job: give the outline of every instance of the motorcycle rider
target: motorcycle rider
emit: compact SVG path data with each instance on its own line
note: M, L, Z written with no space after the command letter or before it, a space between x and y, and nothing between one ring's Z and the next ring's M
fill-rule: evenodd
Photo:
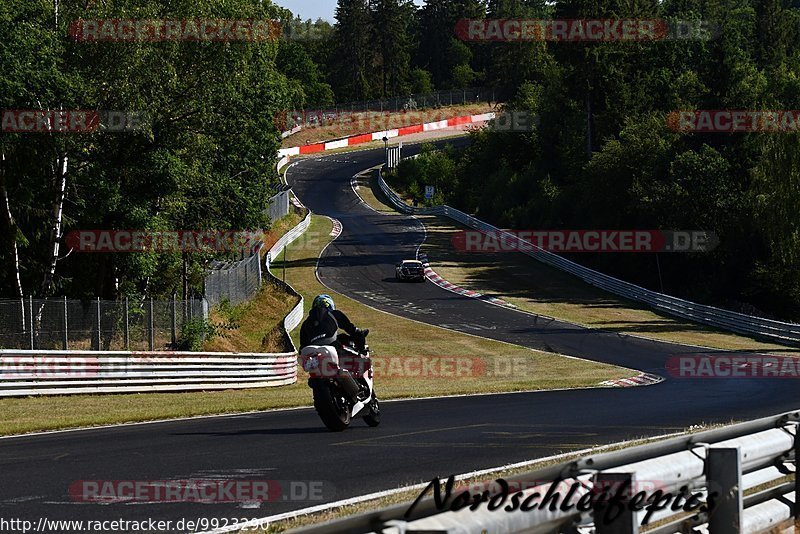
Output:
M333 346L341 354L342 346L337 337L337 332L341 328L358 344L363 345L365 335L365 331L357 328L343 312L336 309L333 298L326 294L317 296L312 303L312 307L300 330L300 341L301 349L309 345L324 345Z

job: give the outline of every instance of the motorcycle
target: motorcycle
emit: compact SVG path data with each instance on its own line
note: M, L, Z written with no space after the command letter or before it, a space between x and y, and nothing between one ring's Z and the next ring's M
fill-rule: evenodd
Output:
M333 431L342 431L348 428L353 418L361 416L370 427L377 427L381 420L379 402L373 386L373 374L369 348L365 339L370 330L364 330L360 340L355 340L344 334L340 334L337 339L342 349L340 355L336 347L312 345L303 348L298 357L298 364L310 375L308 383L313 392L314 406L318 414L327 428Z

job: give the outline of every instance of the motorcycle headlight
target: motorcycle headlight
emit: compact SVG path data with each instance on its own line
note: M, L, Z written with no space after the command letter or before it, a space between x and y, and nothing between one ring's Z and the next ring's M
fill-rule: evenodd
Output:
M303 365L304 371L309 372L319 367L319 363L317 358L315 357L311 357L306 359Z

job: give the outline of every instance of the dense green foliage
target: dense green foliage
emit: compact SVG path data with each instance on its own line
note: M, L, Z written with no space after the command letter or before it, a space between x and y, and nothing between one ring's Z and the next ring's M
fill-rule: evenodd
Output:
M331 74L328 80L339 101L400 97L434 90L481 86L484 82L483 65L491 62L491 57L475 55L480 47L471 47L457 38L454 29L458 20L468 17L481 18L485 17L485 9L480 0L427 0L424 6L417 8L411 0L339 0L333 34L334 56L312 55Z
M270 4L245 0L180 0L172 2L125 0L94 2L29 0L5 0L0 6L0 110L108 110L146 113L144 129L121 133L3 133L0 139L0 231L0 297L17 297L21 294L120 297L146 294L156 296L181 293L184 258L178 253L116 254L68 253L62 238L72 230L247 230L267 227L264 210L277 178L274 167L279 138L273 117L306 101L331 102L332 94L312 62L288 40L209 42L166 41L77 42L69 37L68 27L76 19L217 19L250 20L290 18L291 14ZM189 289L201 292L204 266L210 255L186 254ZM63 209L61 229L56 224Z
M800 106L800 9L772 0L727 0L710 3L684 0L633 4L566 2L543 4L510 1L491 3L489 15L540 18L615 18L636 17L713 21L720 25L719 38L646 42L491 44L492 63L487 79L508 90L507 110L527 112L541 119L535 131L524 133L480 131L463 153L429 153L402 166L401 178L411 192L435 181L440 199L500 226L523 229L647 229L716 231L722 243L710 254L659 254L665 291L744 311L800 319L800 137L795 133L678 133L667 127L667 115L674 110L703 109L797 110ZM654 289L661 288L654 254L574 254L574 259Z
M166 295L180 290L184 259L192 288L200 289L206 256L171 254L66 254L61 236L74 229L249 229L265 227L264 206L276 179L273 157L287 110L318 108L352 100L408 96L412 93L470 86L492 87L509 109L539 117L537 129L527 132L480 131L466 151L430 152L402 167L401 180L419 198L425 184L437 186L436 202L448 202L501 226L527 229L569 228L710 230L719 234L721 246L707 254L663 254L659 256L665 291L747 311L758 310L779 317L800 318L800 138L791 133L683 134L667 128L668 113L686 109L800 109L800 7L776 0L679 0L632 2L505 0L427 0L419 7L410 0L339 0L335 23L304 21L285 9L254 0L58 2L58 20L49 0L5 0L0 6L0 109L102 109L147 112L146 128L135 133L64 135L2 133L0 143L0 297L63 294L78 296ZM460 41L453 29L461 18L637 18L708 21L720 26L716 38L633 42L578 42L475 43ZM286 38L265 42L167 42L77 43L68 38L68 24L78 18L177 18L280 19ZM653 254L580 255L579 261L652 288L661 287ZM56 226L63 207L63 225Z

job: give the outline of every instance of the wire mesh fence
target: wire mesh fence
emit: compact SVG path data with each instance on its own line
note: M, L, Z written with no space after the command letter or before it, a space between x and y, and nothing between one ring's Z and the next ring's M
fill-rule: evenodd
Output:
M238 262L212 262L205 284L205 298L185 300L157 300L153 299L112 301L99 299L81 300L65 298L36 299L31 297L10 300L0 299L0 349L34 350L167 350L179 348L183 331L187 325L208 320L208 307L227 301L232 305L238 305L254 297L261 285L260 246L250 257ZM202 333L204 328L197 328L193 331Z
M215 261L210 264L210 271L205 280L205 297L211 307L226 301L233 306L246 302L255 296L261 285L262 276L260 260L260 247L249 257L237 262L223 262Z
M332 121L339 120L351 114L368 112L387 113L411 112L447 106L495 102L495 91L490 88L467 88L465 89L443 90L430 93L416 94L404 97L377 100L342 103L323 109L293 111L289 113L286 122L283 126L286 130L300 126L320 126Z
M0 300L0 349L65 350L164 350L177 348L184 327L193 322L206 320L208 315L208 303L201 299L183 300L112 300L34 299L29 297L17 300Z

